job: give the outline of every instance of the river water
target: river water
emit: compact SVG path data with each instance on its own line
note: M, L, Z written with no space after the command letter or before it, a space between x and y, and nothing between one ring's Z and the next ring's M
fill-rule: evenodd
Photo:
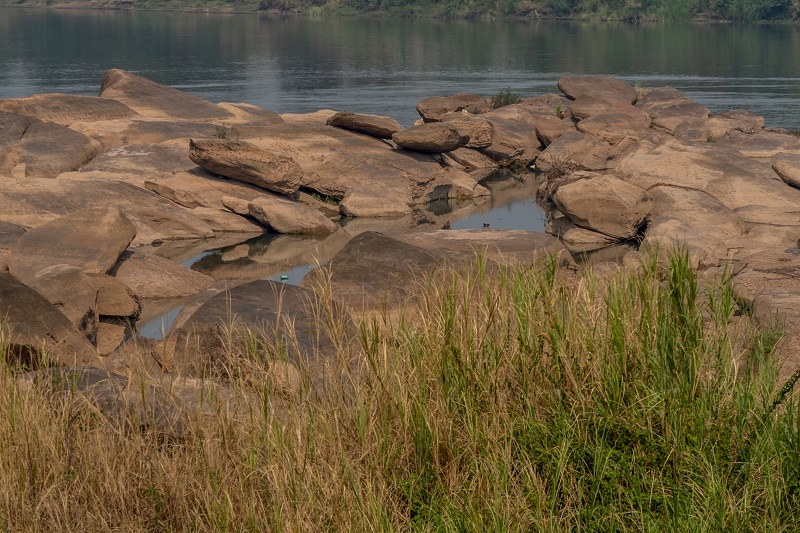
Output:
M550 21L491 21L393 20L362 17L318 18L183 13L82 10L0 9L0 99L48 92L96 95L104 72L110 68L127 69L214 101L248 102L282 113L304 113L324 108L392 116L408 127L417 117L414 104L425 98L464 91L491 96L508 88L524 97L557 91L556 82L563 75L612 75L646 87L671 86L682 90L715 112L741 108L763 115L768 125L800 130L800 27L788 25L643 25L575 23ZM165 249L156 252L220 279L270 277L296 284L311 267L313 254L333 253L343 243L295 241L286 237L267 236L225 246ZM485 205L451 213L445 224L452 228L497 227L543 231L545 219L532 200L535 186L507 187L501 183L494 186L495 197ZM155 308L143 332L159 337L164 312L174 317L176 310ZM431 206L431 219L437 221L451 206Z

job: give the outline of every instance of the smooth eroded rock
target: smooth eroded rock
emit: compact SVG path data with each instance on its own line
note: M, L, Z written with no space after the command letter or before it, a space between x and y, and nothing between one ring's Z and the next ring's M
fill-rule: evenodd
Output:
M334 232L337 226L317 210L302 204L279 198L260 197L248 203L248 210L249 214L268 227L279 233L290 234L328 234Z
M339 112L327 120L326 124L332 126L341 128L365 134L380 139L391 139L393 134L403 130L402 125L398 122L390 117L365 114Z
M446 96L429 98L418 103L416 107L418 114L427 122L441 120L441 117L447 113L461 111L465 111L472 114L480 114L490 111L492 108L491 102L482 96L473 94L458 94Z
M449 123L442 123L437 122L419 125L393 134L392 139L398 147L419 152L437 153L448 152L466 145L470 139L469 135L461 131L455 126Z
M638 94L635 88L623 80L602 76L587 76L583 77L563 76L558 80L558 88L566 95L573 100L578 98L583 95L589 95L602 98L608 100L619 101L631 104L637 101Z
M86 96L55 93L39 94L22 98L11 98L0 101L0 111L33 117L43 121L53 122L65 126L80 121L88 122L95 121L103 121L135 117L137 113L122 103L114 100Z

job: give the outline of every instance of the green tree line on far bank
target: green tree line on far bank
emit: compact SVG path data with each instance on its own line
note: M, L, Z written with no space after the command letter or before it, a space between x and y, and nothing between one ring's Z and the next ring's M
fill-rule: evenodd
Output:
M678 21L696 20L746 22L783 20L788 21L800 19L800 0L259 0L259 10L301 12L316 14L329 13L362 13L415 16L473 18L494 17L563 18L639 21L647 20Z

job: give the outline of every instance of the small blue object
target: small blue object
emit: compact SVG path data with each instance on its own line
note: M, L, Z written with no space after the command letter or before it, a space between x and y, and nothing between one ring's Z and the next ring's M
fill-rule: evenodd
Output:
M288 280L289 278L289 276L287 275L280 275L280 279L281 281Z

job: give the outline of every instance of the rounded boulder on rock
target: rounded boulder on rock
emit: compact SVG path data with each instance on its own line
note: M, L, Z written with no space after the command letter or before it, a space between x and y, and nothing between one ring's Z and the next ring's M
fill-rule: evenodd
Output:
M391 139L393 134L403 130L402 124L389 117L375 115L352 113L339 112L327 120L327 125L341 128L361 133L380 139Z
M592 76L580 77L564 76L558 80L558 88L568 97L574 100L583 95L590 95L608 100L619 101L625 102L629 104L636 102L638 94L635 88L623 80L602 76Z
M782 153L773 157L771 161L772 168L783 181L789 185L796 188L800 188L800 155L796 154L788 154Z
M248 203L248 211L250 216L279 233L290 234L326 234L333 233L338 226L319 211L311 207L284 199L278 198L260 197Z
M424 124L407 129L392 135L392 140L401 148L414 151L432 153L440 153L452 151L467 144L470 139L469 135L461 133L457 127L450 124L437 122Z
M492 109L492 105L489 100L479 95L473 94L457 94L453 95L429 98L418 103L416 107L417 111L425 122L439 121L447 113L459 111L465 111L471 114L479 114L487 112Z
M620 239L634 238L647 223L653 212L653 201L647 191L609 174L601 174L585 172L578 172L570 176L581 178L559 187L552 196L556 206L570 221L579 226Z
M296 161L289 157L260 149L249 142L208 139L191 139L189 144L191 161L211 172L239 181L251 184L281 194L292 194L298 190L303 179L304 173Z

